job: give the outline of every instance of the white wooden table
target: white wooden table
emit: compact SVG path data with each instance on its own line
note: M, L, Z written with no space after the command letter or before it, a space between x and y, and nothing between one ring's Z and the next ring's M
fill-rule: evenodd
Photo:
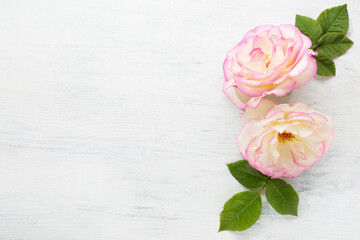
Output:
M223 232L218 234L219 215L225 201L236 193L245 190L230 175L225 164L241 159L236 144L236 135L245 121L239 118L239 111L221 92L223 82L222 63L227 50L239 42L247 31L260 24L294 23L296 13L315 18L325 8L343 4L343 1L301 1L169 0L133 0L129 1L107 0L56 1L0 0L0 240L34 239L39 240L58 239L185 240L240 239L360 239L360 129L359 125L360 113L360 35L358 31L360 22L360 1L348 0L350 23L348 35L356 44L344 55L336 60L337 76L329 79L316 78L303 87L276 101L293 103L302 102L332 117L335 123L335 143L323 159L297 178L289 180L300 195L299 217L287 217L277 214L264 199L262 216L250 230L239 233Z

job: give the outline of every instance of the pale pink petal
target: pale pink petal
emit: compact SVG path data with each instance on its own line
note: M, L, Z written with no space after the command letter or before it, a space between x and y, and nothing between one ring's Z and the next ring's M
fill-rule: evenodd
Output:
M258 26L252 30L247 33L244 38L245 39L246 39L250 37L256 36L262 33L263 32L267 31L275 26L271 25L261 25L259 26Z
M304 56L307 58L308 64L307 69L298 76L292 78L293 81L296 82L295 88L299 88L303 86L312 79L313 79L317 72L317 66L316 62L314 58L310 56Z
M295 39L297 37L296 35L299 30L293 25L289 24L284 24L277 26L281 31L283 35L284 38L291 38Z
M262 96L258 97L252 97L247 103L247 107L256 108L257 108L260 103L260 102L262 98Z
M277 148L280 154L278 161L278 168L280 168L291 169L293 165L293 161L291 159L293 158L291 154L291 150L288 144L286 143L278 143Z
M325 146L323 142L314 134L314 135L307 137L304 141L304 151L305 149L304 155L306 156L305 160L304 158L296 158L295 161L296 164L301 167L305 167L307 168L314 164L317 161L322 157L325 151Z
M232 82L226 82L226 81L224 82L223 91L228 98L240 109L245 109L246 105L246 103L252 98L244 94L238 89L237 89L236 85L232 84L230 83Z
M246 150L251 140L262 133L265 129L264 130L263 122L259 121L251 121L241 128L237 141L240 152L243 156L245 156Z
M263 97L256 108L255 108L248 106L246 107L244 111L244 115L243 115L246 119L251 120L260 119L258 118L264 117L269 110L270 109L274 106L276 105L276 103L268 99L264 98Z
M300 75L307 69L309 64L308 62L309 58L308 55L304 55L298 63L292 70L288 75L290 76L288 77L296 77Z
M293 90L295 88L296 82L290 79L288 79L279 85L274 89L271 91L269 92L277 96L283 96L287 94Z
M302 103L296 103L292 106L288 105L288 111L291 112L306 113L310 113L315 111L311 109L306 105Z
M302 35L298 29L298 34L301 36L302 40L303 43L302 48L299 54L300 58L301 57L309 51L309 50L314 53L310 48L312 46L312 42L310 38L303 34Z
M274 49L273 50L273 51L270 63L268 67L268 69L271 73L273 71L275 67L279 66L284 60L285 58L286 52L284 52L282 46L280 44L276 44Z
M238 64L241 66L246 66L250 61L252 57L251 54L254 49L253 44L254 46L254 37L244 40L234 49L228 54L227 58L235 56L236 59Z
M266 32L265 32L260 35L257 36L254 40L253 46L256 50L256 48L260 48L265 54L271 54L272 52L273 47L273 43L271 42L269 38L269 34Z
M301 120L308 121L310 122L315 120L313 116L312 115L312 114L304 112L291 112L287 114L287 119L292 120Z
M251 97L258 97L263 95L263 93L271 90L271 84L264 85L258 86L257 87L251 86L244 84L240 84L241 80L237 80L239 81L236 81L237 87L240 91L247 95Z
M260 73L264 73L266 70L266 66L264 60L264 55L263 51L259 48L256 48L250 53L251 59L249 63L244 66L245 67L250 70L253 71Z
M331 119L329 119L329 121L322 125L317 126L315 129L316 132L319 137L321 138L325 145L325 150L326 152L331 145L332 145L334 137L334 127L333 123Z

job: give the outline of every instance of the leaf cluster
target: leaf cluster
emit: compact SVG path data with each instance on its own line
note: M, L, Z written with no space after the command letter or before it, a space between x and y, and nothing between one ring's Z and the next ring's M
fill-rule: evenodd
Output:
M246 160L240 160L238 161L227 165L230 172L235 179L241 184L252 190L241 192L236 194L225 203L223 210L220 215L220 226L219 231L229 230L230 231L242 231L247 229L253 225L259 218L261 213L262 207L261 192L265 189L266 198L272 207L279 213L285 215L292 215L297 216L297 212L299 199L297 194L291 185L280 179L273 179L252 168Z
M302 33L310 38L312 42L311 49L318 52L318 56L314 57L317 63L317 74L323 76L335 76L336 72L335 64L332 58L343 55L353 44L351 40L345 36L349 26L349 19L348 15L347 4L327 9L320 13L320 14L316 20L306 16L296 15L295 25Z

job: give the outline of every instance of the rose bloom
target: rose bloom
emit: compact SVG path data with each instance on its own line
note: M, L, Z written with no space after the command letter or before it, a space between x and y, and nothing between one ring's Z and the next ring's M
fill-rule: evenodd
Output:
M244 118L253 119L242 128L238 137L238 147L244 159L248 160L249 164L264 174L273 177L295 177L303 171L311 166L323 156L333 141L333 124L331 119L301 103L297 103L292 106L285 104L275 105L275 103L267 99L263 99L257 109L249 108L245 109Z
M223 66L225 80L223 90L228 97L239 109L245 109L246 105L256 108L263 96L270 95L282 96L287 94L293 90L304 85L315 76L317 69L317 65L315 60L311 55L318 55L310 49L312 44L310 39L304 35L293 25L281 25L277 26L269 25L262 25L248 32L240 43L230 50L227 54Z

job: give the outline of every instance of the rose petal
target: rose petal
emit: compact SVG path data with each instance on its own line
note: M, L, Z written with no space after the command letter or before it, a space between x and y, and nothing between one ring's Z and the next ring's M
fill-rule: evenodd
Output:
M224 82L223 91L228 98L240 109L245 109L247 102L252 98L244 94L238 89L237 90L236 85L231 84L231 82Z
M308 64L307 69L298 76L292 78L293 81L296 82L295 88L299 88L303 86L312 79L313 79L317 72L317 66L316 62L314 58L310 56L305 56L308 60Z
M254 107L247 106L244 111L244 117L249 120L255 120L265 116L268 111L274 106L276 105L275 102L265 98L262 98L257 107L253 108Z

